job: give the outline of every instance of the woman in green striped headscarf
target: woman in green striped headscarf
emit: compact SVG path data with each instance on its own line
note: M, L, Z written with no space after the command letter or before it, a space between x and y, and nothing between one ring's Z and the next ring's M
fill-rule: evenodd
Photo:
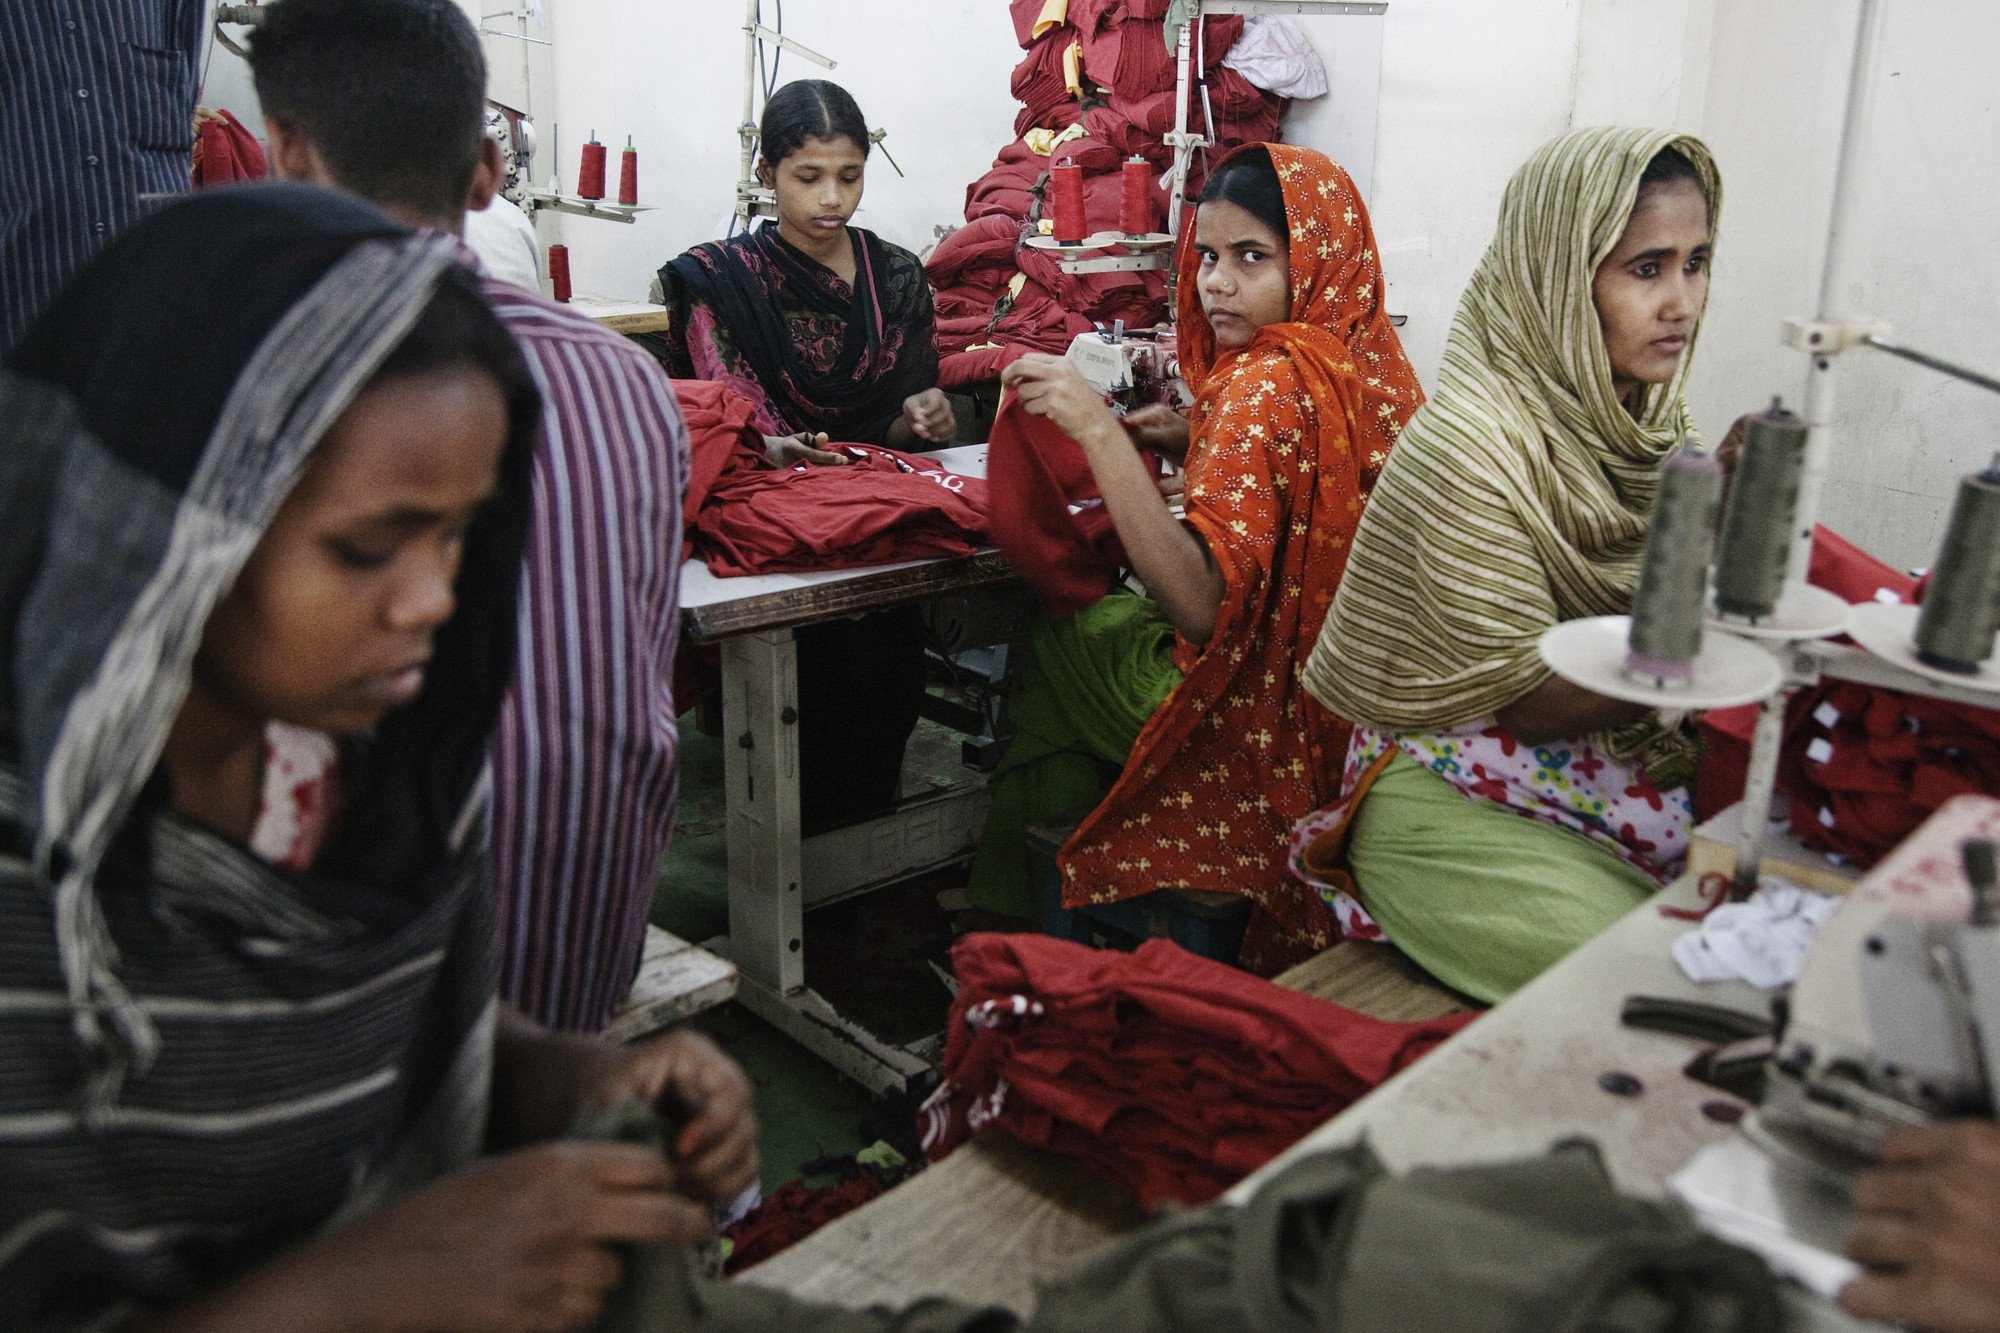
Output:
M1309 691L1356 726L1340 803L1300 825L1295 864L1330 896L1351 934L1384 934L1447 983L1486 1001L1499 1000L1677 874L1686 847L1693 740L1681 719L1592 694L1550 675L1535 647L1544 630L1565 619L1628 612L1664 457L1691 426L1681 389L1704 301L1721 183L1709 151L1696 139L1660 130L1601 128L1571 132L1538 149L1506 188L1497 233L1465 291L1449 337L1438 393L1408 425L1362 521L1344 580L1303 676Z

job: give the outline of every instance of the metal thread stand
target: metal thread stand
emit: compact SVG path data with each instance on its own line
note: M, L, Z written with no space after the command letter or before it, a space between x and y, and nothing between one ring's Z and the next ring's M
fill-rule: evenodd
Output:
M1803 414L1809 431L1786 579L1805 583L1833 440L1835 372L1840 354L1856 347L1873 347L1999 393L2000 381L1890 341L1885 325L1862 318L1842 317L1837 304L1851 246L1852 219L1849 214L1873 92L1872 69L1885 6L1882 0L1861 0L1848 85L1816 320L1787 320L1782 339L1808 357ZM1780 659L1786 670L1786 685L1763 702L1754 733L1741 806L1732 888L1739 897L1755 890L1772 802L1787 705L1797 690L1829 676L1987 707L2000 703L2000 696L1950 685L1905 670L1870 653L1821 642L1792 642L1781 645Z
M739 171L735 194L733 229L747 229L756 218L777 216L773 191L759 186L753 173L759 134L757 99L759 86L757 71L761 51L767 43L831 71L836 68L837 62L761 23L761 0L747 0L743 29L745 37L743 113L738 129L739 147Z

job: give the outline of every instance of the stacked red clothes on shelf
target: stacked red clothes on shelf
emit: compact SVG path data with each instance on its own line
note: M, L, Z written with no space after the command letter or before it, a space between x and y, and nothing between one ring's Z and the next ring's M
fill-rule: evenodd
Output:
M933 459L870 445L830 444L853 460L845 465L778 467L766 461L753 403L717 381L672 381L689 432L691 455L689 487L684 504L684 555L699 554L712 572L724 576L850 568L917 559L969 555L982 545L986 524L986 482L941 469Z
M1013 73L1012 91L1021 104L1013 142L1002 149L989 172L968 187L964 227L943 239L926 264L936 296L941 385L952 390L991 384L1005 365L1026 351L1060 352L1095 323L1155 324L1166 317L1166 284L1162 272L1063 275L1053 254L1022 247L1042 214L1046 175L1053 164L1074 162L1084 169L1087 232L1117 228L1121 162L1136 154L1164 176L1173 158L1162 137L1173 127L1176 70L1165 26L1168 0L1010 0L1016 36L1027 54ZM1258 88L1221 62L1243 29L1241 17L1206 19L1199 47L1206 99L1198 88L1191 102L1189 127L1208 136L1217 155L1239 144L1275 140L1285 100ZM1163 185L1155 189L1153 228L1164 229L1168 202ZM1199 189L1202 163L1194 161L1188 188Z

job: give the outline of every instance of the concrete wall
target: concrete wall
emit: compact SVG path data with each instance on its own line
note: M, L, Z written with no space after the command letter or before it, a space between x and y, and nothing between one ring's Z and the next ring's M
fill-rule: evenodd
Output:
M1432 384L1458 294L1489 239L1504 181L1535 146L1572 125L1651 122L1699 132L1714 147L1727 179L1715 284L1690 395L1698 420L1711 438L1777 393L1798 397L1803 365L1776 340L1780 320L1815 308L1824 250L1839 116L1858 0L1393 0L1386 21L1312 20L1305 27L1333 71L1332 97L1293 108L1286 133L1349 161L1369 193L1395 310L1409 316L1404 340L1421 378ZM1985 63L2000 46L2000 6L1989 0L1884 0L1883 48L1853 221L1851 260L1836 287L1847 309L1888 319L1912 343L1992 371L2000 363L2000 97ZM541 240L568 242L578 290L636 298L663 260L722 231L731 207L743 73L740 0L544 0L551 47L529 47L529 101L547 143L560 127L562 180L573 186L578 145L592 129L614 147L630 132L641 150L643 199L657 208L630 225L544 215ZM1002 0L791 0L786 33L830 56L908 177L874 156L861 222L917 250L960 214L963 192L1012 133L1008 75L1019 54ZM2000 448L2000 399L1866 352L1844 367L1825 521L1899 565L1931 559L1958 476ZM209 98L244 114L255 109L238 61L220 49L210 59ZM490 37L495 96L522 99L522 44ZM1375 69L1380 51L1372 135L1360 110L1343 103ZM823 73L786 54L779 81ZM505 8L507 0L459 0L472 14Z

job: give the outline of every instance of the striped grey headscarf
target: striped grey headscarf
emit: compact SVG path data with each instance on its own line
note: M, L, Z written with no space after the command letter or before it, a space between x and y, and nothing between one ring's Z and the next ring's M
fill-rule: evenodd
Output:
M309 873L291 876L171 812L156 765L186 694L202 632L327 431L448 284L484 309L449 237L411 235L359 200L303 186L262 185L205 193L162 210L118 238L45 313L0 373L0 1274L0 1328L65 1323L56 1313L179 1300L327 1221L473 1156L483 1135L495 996L483 822L485 748L510 671L536 403L512 399L499 494L467 534L453 618L438 634L426 689L343 755L344 818Z
M1489 715L1533 690L1549 675L1535 647L1542 632L1562 620L1628 612L1664 458L1692 425L1681 391L1695 340L1672 381L1648 388L1635 416L1618 402L1592 294L1594 272L1616 244L1635 205L1644 168L1661 149L1674 148L1692 163L1708 197L1712 236L1720 213L1721 183L1713 159L1701 141L1669 131L1599 127L1564 134L1537 151L1512 179L1503 198L1498 231L1464 293L1448 341L1438 393L1409 421L1365 512L1341 587L1303 676L1310 691L1335 713L1389 732L1437 732ZM1685 737L1650 720L1596 740L1621 761L1685 758Z

